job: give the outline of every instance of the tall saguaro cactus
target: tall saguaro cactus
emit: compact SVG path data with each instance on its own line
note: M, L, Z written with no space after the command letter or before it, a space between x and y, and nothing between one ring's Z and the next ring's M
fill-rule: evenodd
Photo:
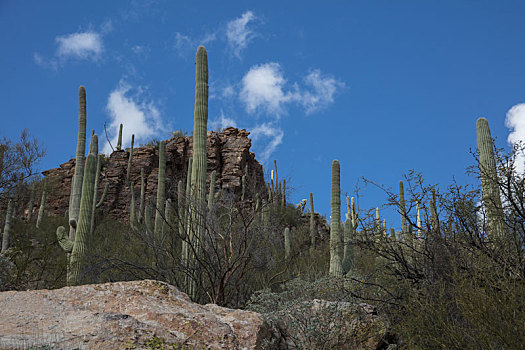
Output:
M341 201L340 196L340 165L338 160L333 160L332 165L331 201L330 243L330 265L329 274L335 277L342 277L343 275L342 261L341 257L338 253L339 247L341 243L340 220Z
M500 193L498 183L496 164L492 139L488 122L485 118L479 118L476 123L477 135L477 144L479 155L479 163L480 177L482 188L482 199L486 209L488 232L491 237L502 237L504 228L504 216L500 197Z
M66 252L70 252L68 282L69 285L77 285L81 283L83 279L83 271L87 252L89 248L91 233L91 216L93 208L94 195L93 197L96 171L97 156L94 152L94 147L90 147L90 152L86 158L81 195L80 208L78 222L76 229L75 239L71 240L65 236L65 230L62 226L57 229L57 237L61 246ZM92 144L98 142L97 136L93 135L91 141Z
M118 139L117 143L116 150L121 150L122 144L122 136L123 124L120 124L119 128Z
M191 200L193 205L190 206L190 211L191 225L189 225L189 238L196 254L199 254L201 241L205 231L206 195L207 151L206 153L207 133L208 107L208 71L207 54L206 50L203 46L199 46L196 56L195 95L194 118L193 143L193 157L191 189ZM190 279L188 289L189 295L196 299L196 284L195 279ZM195 257L192 255L190 264L192 269L196 269L196 264Z
M71 192L69 206L69 218L70 224L69 239L74 241L77 223L79 219L79 214L84 171L85 154L86 134L86 121L87 117L86 106L86 92L84 86L79 86L79 104L78 127L79 125L78 133L75 166L75 170L72 181Z
M291 254L291 243L290 228L288 227L286 227L284 231L284 236L285 254L285 259L287 260L290 258Z

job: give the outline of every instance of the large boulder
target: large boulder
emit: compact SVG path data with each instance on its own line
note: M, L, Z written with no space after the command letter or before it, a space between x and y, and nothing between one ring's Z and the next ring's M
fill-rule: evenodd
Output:
M193 349L255 349L266 348L265 344L275 344L280 341L259 313L225 308L213 304L201 305L193 303L188 296L171 285L153 280L144 281L122 282L87 285L50 290L35 290L19 292L12 291L0 293L0 349L12 349L47 346L54 349L120 349L161 348L161 344L170 345L177 345L172 348Z

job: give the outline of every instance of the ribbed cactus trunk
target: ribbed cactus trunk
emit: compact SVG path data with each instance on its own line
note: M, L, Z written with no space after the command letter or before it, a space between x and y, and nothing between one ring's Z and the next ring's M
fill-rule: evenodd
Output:
M166 237L167 233L170 231L172 224L172 219L171 221L172 213L171 215L172 209L172 204L171 199L166 199L165 203L164 214L164 219L162 225L162 237Z
M7 207L5 220L2 239L1 253L5 253L9 248L10 244L11 226L11 223L13 215L14 207L14 203L12 199L9 199Z
M126 176L126 180L129 181L130 177L131 170L132 166L132 162L134 147L134 134L132 134L131 141L130 151L128 161L127 171Z
M345 275L350 271L352 263L351 258L351 244L353 228L352 225L352 221L349 214L345 222L344 227L344 249L342 265L343 273Z
M102 163L104 155L98 155L98 138L96 135L92 135L92 141L90 147L90 153L95 154L97 158L96 165L95 181L94 184L93 199L91 215L90 222L91 235L93 235L95 228L95 215L97 203L97 193ZM97 138L96 142L93 142L93 137Z
M340 166L338 160L334 160L332 164L331 202L330 239L330 264L329 275L336 277L343 277L342 260L338 252L341 240L340 223L340 212L341 208L340 189Z
M314 217L314 208L313 197L313 193L310 193L310 252L312 252L315 250L316 242L315 222Z
M403 181L399 181L399 207L401 222L401 226L403 235L404 235L409 231L407 231L406 210L404 192L404 188Z
M165 221L164 214L166 198L165 189L166 168L165 147L165 141L161 141L159 144L159 166L157 184L157 196L156 201L155 222L155 226L154 230L155 234L155 244L159 244L162 240L162 234L163 222Z
M145 196L145 183L144 168L141 168L141 186L139 203L138 222L141 223L144 221L144 216Z
M288 260L291 256L291 239L290 230L287 226L284 230L284 236L285 254L285 259Z
M201 46L197 49L196 62L195 97L194 117L193 148L192 190L190 211L191 225L189 237L194 250L194 254L199 254L202 239L204 235L206 220L205 216L206 212L206 184L207 162L207 153L206 149L207 137L208 103L208 72L207 53L205 47ZM194 300L197 296L196 283L195 279L200 274L194 273L194 278L189 279L188 292ZM195 270L197 267L195 256L192 256L191 266L191 270Z
M93 153L89 153L86 159L86 163L84 171L79 217L73 246L70 259L70 272L68 280L68 285L77 285L83 282L87 251L89 247L91 232L91 215L93 208L93 195L96 171L97 155ZM95 134L91 141L92 143L99 142Z
M130 216L129 214L130 225L134 231L138 231L138 223L136 215L136 209L135 196L134 183L130 182L131 199L130 206Z
M120 151L122 147L122 138L123 124L120 124L119 128L118 139L117 143L116 150Z
M41 199L37 218L36 227L39 228L43 219L45 211L45 204L47 196L47 178L44 178L43 183Z
M210 184L208 196L208 212L212 214L214 207L215 194L216 176L216 170L213 170L211 174L210 180Z
M486 210L487 224L487 232L490 237L503 237L504 227L504 215L501 202L497 174L496 162L494 153L493 142L488 122L485 118L479 118L476 123L477 133L477 144L479 155L479 163L480 177L482 188L482 199Z
M86 133L86 120L87 116L86 107L86 92L84 86L79 86L79 98L78 133L76 155L75 166L75 170L72 181L70 201L69 204L69 218L70 224L69 239L74 241L76 228L79 219L79 215L84 172L85 155Z
M419 202L416 203L416 207L417 217L416 216L417 224L417 235L420 239L422 236L422 222L420 210L420 206Z
M436 197L435 190L432 190L432 199L430 205L431 218L432 232L434 236L435 237L436 237L440 236L439 221L437 211Z

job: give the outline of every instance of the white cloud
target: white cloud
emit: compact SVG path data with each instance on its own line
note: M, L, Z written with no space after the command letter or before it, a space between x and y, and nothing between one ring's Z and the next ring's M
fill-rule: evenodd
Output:
M521 142L524 147L525 145L525 103L524 103L513 106L506 114L505 124L511 131L507 139L508 142L513 145L519 144ZM523 152L519 152L516 156L516 170L519 174L523 174L525 171L525 156Z
M98 60L103 50L103 46L101 36L95 32L89 31L87 32L80 32L56 37L55 41L58 45L56 56L64 60L71 58Z
M136 89L140 92L136 95L130 98L129 93L132 89L130 85L123 81L121 81L116 89L110 93L106 107L110 117L110 122L108 130L113 148L117 144L119 125L123 123L123 148L129 147L131 140L131 135L135 134L135 144L145 142L165 131L165 127L163 126L159 111L153 102L141 100L140 95L141 87ZM107 154L111 152L111 147L106 143L102 151Z
M249 43L256 35L248 26L250 22L254 21L257 17L253 13L252 11L247 11L242 14L240 18L237 18L228 22L226 26L226 35L229 47L231 48L233 52L236 57L240 58L241 52L246 48Z
M210 122L210 130L215 130L219 128L224 129L228 127L237 127L237 125L234 119L225 116L223 111L221 109L221 113L218 118L211 121Z
M251 130L251 138L255 144L254 148L256 149L262 146L262 152L258 155L258 159L262 161L262 163L266 163L271 155L275 150L280 143L281 145L284 133L280 128L269 123L264 123L257 126Z
M332 77L323 75L320 70L314 70L307 75L304 80L306 87L302 87L297 83L292 84L291 89L285 89L286 80L278 63L269 63L255 66L254 66L246 73L241 82L241 90L239 96L240 99L245 105L247 112L251 113L261 109L277 117L284 113L284 105L288 103L296 103L302 106L307 114L310 114L328 106L333 103L338 88L342 88L346 85Z
M334 96L336 93L338 88L344 88L345 84L329 76L324 76L319 69L311 71L306 77L305 80L306 85L311 87L312 90L303 92L300 100L308 115L331 104L334 102Z
M284 78L279 64L275 63L261 64L263 65L253 66L242 79L241 85L242 87L239 96L241 100L246 106L247 112L253 112L260 108L265 109L267 113L279 116L283 111L282 105L290 100L294 99L294 94L284 92L283 87L286 82Z

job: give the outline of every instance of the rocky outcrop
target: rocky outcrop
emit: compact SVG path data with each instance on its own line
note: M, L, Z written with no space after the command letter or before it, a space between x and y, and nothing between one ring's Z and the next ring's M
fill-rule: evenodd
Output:
M211 172L217 170L216 191L221 190L223 199L232 200L239 200L241 193L241 180L246 166L248 186L246 196L249 200L254 197L256 192L266 192L263 169L256 159L254 153L250 151L251 141L248 137L249 132L230 127L220 132L208 131L207 140L207 153L208 157L207 180L209 185ZM156 146L146 146L133 149L132 168L129 181L126 180L128 159L130 152L126 150L114 151L106 160L102 171L98 189L99 199L105 187L109 183L107 195L100 209L123 221L128 218L131 195L130 181L134 182L134 189L137 199L140 192L141 172L142 167L145 173L146 191L146 198L156 199L158 168L158 150ZM188 160L192 155L192 137L179 136L166 140L166 184L167 198L176 198L178 180L186 181ZM56 215L63 215L68 208L71 183L75 166L75 158L57 168L44 171L43 174L50 179L50 191L46 205L46 210Z
M172 286L158 281L145 280L143 281L123 282L67 287L55 290L36 290L20 292L9 291L0 293L0 349L36 348L83 349L118 349L161 348L160 344L170 345L177 344L172 348L191 349L261 349L266 344L275 344L280 341L259 313L229 309L212 304L202 305L192 303L188 296ZM159 347L147 347L155 344Z

